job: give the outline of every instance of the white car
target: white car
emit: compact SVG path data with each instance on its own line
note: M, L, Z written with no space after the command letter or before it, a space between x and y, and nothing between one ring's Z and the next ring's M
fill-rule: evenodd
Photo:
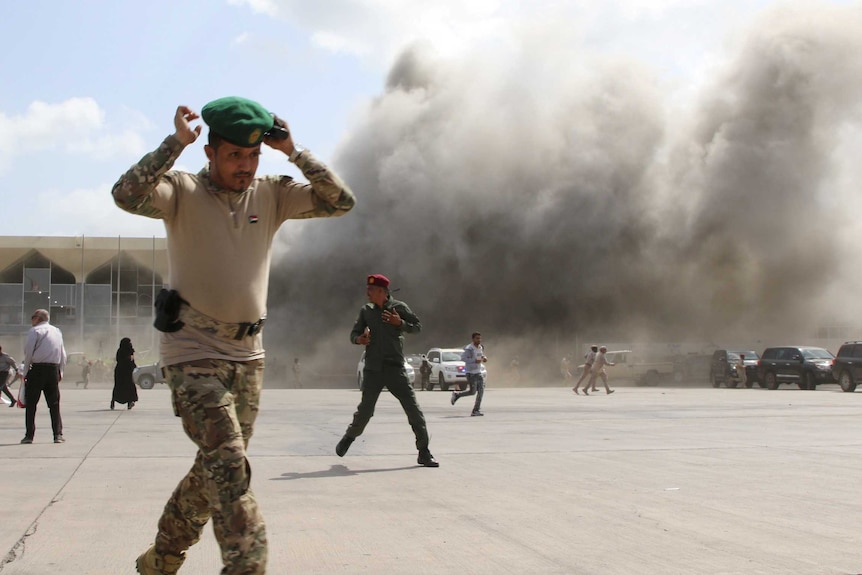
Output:
M363 375L365 363L365 351L363 352L357 366L357 381L358 387L361 391L363 387ZM415 371L412 365L405 358L404 366L409 382L412 385L415 381Z
M439 384L441 391L448 391L451 385L462 389L466 387L467 377L465 366L465 362L461 360L462 348L432 348L425 354L431 366L431 371L429 383L426 389L430 391L434 388L435 383ZM481 373L486 374L484 363L481 367Z

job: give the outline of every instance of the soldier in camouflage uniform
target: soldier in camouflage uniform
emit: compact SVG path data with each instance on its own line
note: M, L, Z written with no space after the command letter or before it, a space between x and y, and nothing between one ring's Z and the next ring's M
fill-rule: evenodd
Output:
M201 134L201 127L189 125L200 116L185 105L178 107L173 121L177 131L123 175L111 190L115 203L127 212L164 220L168 242L168 253L174 315L161 325L161 358L176 414L181 418L184 431L199 448L194 463L164 507L154 544L137 559L137 570L143 575L176 574L184 560L184 552L198 541L206 523L211 518L223 561L222 575L256 575L266 573L267 543L264 523L250 485L251 474L246 451L257 415L264 370L262 339L272 240L281 223L288 219L341 216L352 208L355 201L352 192L335 174L309 152L295 145L287 125L255 102L239 98L223 98L207 104L201 113L210 130L205 151L210 164L197 174L169 171L181 152ZM255 178L262 142L283 153L299 168L310 184L299 184L286 175Z

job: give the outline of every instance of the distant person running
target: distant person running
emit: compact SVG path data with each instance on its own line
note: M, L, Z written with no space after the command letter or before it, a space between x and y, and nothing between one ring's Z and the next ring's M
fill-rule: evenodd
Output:
M587 377L591 375L593 365L598 352L598 345L592 345L589 352L585 355L585 364L581 375L572 390L578 395L578 387ZM587 393L587 385L584 388L584 393ZM587 384L589 386L589 380Z
M475 331L471 336L472 342L465 347L461 355L461 360L465 362L465 367L469 389L466 391L457 392L453 390L450 401L453 406L459 398L467 396L477 395L471 412L471 416L482 416L484 415L480 410L485 388L485 375L482 370L483 363L487 362L487 356L485 355L484 348L481 342L481 333Z
M615 363L608 361L606 356L607 350L607 346L601 346L596 356L592 367L591 374L588 385L584 387L583 391L585 395L589 395L586 388L592 387L592 391L596 391L595 384L597 378L601 376L607 395L615 392L608 387L607 375L604 369L605 365L611 366L615 365Z

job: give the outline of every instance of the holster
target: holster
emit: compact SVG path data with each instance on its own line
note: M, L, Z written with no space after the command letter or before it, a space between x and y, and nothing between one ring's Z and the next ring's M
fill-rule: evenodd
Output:
M154 326L157 330L168 333L179 331L184 326L184 322L179 320L180 309L182 304L189 304L179 294L176 290L161 289L154 303L154 307L156 312Z

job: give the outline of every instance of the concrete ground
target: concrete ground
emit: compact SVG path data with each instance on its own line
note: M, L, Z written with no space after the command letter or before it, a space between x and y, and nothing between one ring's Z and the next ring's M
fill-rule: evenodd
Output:
M612 395L575 396L568 388L493 389L484 396L485 417L469 417L471 397L451 407L448 392L417 392L432 435L431 449L442 465L437 469L418 468L411 432L396 400L382 395L374 419L343 460L333 451L360 397L356 390L265 390L262 411L250 449L254 488L268 525L270 574L604 574L769 574L818 575L862 573L862 507L858 488L862 470L862 393L843 393L834 385L807 392L794 389L620 388ZM161 507L192 461L194 449L170 411L168 390L161 386L144 392L134 410L108 410L109 389L62 389L66 444L52 444L47 408L40 404L34 445L23 445L23 409L0 408L0 454L4 461L0 539L1 575L133 575L135 557L151 543ZM181 573L215 575L221 567L211 528L190 552Z

